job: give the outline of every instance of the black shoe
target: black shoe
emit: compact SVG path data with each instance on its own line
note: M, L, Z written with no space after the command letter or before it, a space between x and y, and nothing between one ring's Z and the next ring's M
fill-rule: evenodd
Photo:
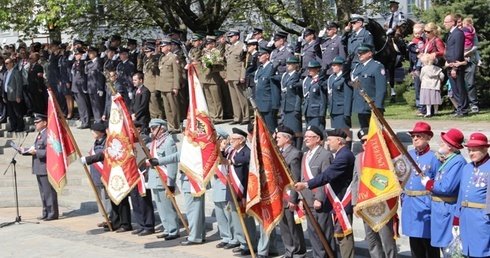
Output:
M249 123L249 121L244 121L239 124L241 125L248 125Z
M250 249L245 249L247 250L242 250L240 254L243 256L250 255L251 253Z
M154 230L143 230L137 235L139 236L143 236L150 235L155 233Z
M231 124L229 125L236 125L242 123L238 121L234 121L229 123Z
M257 258L266 258L269 256L261 255L257 255Z
M239 243L235 244L231 244L229 243L222 248L227 249L232 249L240 246L240 245ZM238 251L239 252L242 250Z
M223 242L221 242L217 244L216 247L217 248L223 248L229 243Z
M269 256L274 256L272 257L279 256L279 253L275 252L269 252Z
M58 220L58 218L45 218L42 220L47 221Z
M15 132L23 132L26 130L22 129L16 129Z
M120 228L114 231L117 233L121 233L133 230L129 228L120 227L122 228Z
M169 234L165 233L162 234L157 236L157 238L162 239L160 238L165 238L169 236Z
M188 241L182 241L180 244L183 246L196 245L200 245L203 243L201 242L202 243L196 242L195 242L187 240Z
M88 125L82 125L76 128L79 129L87 129L91 127Z
M180 235L169 235L163 238L167 241L176 239L180 237Z
M137 235L143 231L145 231L141 228L139 229L133 230L131 234L133 235Z
M233 248L232 252L235 253L240 253L245 250L241 249L243 248L238 247L234 248Z

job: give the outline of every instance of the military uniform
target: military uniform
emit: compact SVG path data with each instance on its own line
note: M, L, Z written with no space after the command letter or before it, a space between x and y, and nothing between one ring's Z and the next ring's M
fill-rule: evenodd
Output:
M180 109L178 99L176 95L173 91L173 89L180 90L180 78L182 72L180 68L179 62L176 55L170 52L165 55L161 55L158 65L160 72L159 76L157 79L156 90L161 91L163 100L165 114L169 127L170 131L176 130L180 130Z
M133 88L132 77L135 72L135 68L134 63L128 60L120 62L119 62L117 66L116 67L116 71L118 76L117 79L118 82L121 86L126 87L126 92L130 92ZM128 105L130 103L126 102L124 102Z
M78 107L79 116L81 121L82 127L88 127L90 121L89 110L88 111L89 105L89 101L87 97L88 90L87 87L87 76L85 73L85 60L80 60L78 61L74 61L71 72L72 72L72 92Z
M258 110L262 115L269 130L272 133L277 126L277 113L279 109L280 105L280 94L279 89L272 82L271 78L275 69L270 61L265 64L260 65L256 72L255 77L255 100Z
M299 71L293 71L284 73L281 77L281 103L280 108L282 116L282 121L283 125L293 130L295 134L302 133L302 116L301 110L302 98L303 98Z
M327 107L327 90L325 86L325 77L321 74L313 78L308 76L304 79L302 84L303 88L303 92L304 100L302 111L306 121L306 127L312 125L316 126L322 130L326 129L325 128L325 119Z
M85 73L87 76L87 91L89 96L90 102L92 108L92 112L95 122L100 122L104 111L105 105L105 98L103 94L105 92L106 84L105 86L106 80L102 72L102 68L99 62L97 57L95 59L87 61L85 65Z
M299 54L301 58L302 78L308 76L308 72L306 68L311 61L314 60L321 62L322 54L319 40L313 39L309 42L297 42L295 52ZM303 37L310 35L315 33L315 30L306 27L304 34L303 32Z
M321 63L324 70L326 70L327 75L328 75L332 74L332 70L329 66L335 57L340 56L344 58L346 58L345 48L344 47L341 42L341 37L338 35L334 35L333 37L325 39L321 44L320 46L322 53Z
M291 50L288 47L284 46L283 47L274 49L271 53L270 58L270 60L277 69L277 74L282 74L286 72L287 71L286 64L287 59L293 54Z
M374 46L374 40L372 34L363 27L359 31L355 32L356 31L345 32L342 36L341 42L347 49L347 63L351 64L350 68L352 69L359 61L359 58L357 54L357 49L360 44L368 44ZM352 14L351 17L351 22L360 21L364 22L364 18L363 18L358 15Z
M245 79L244 54L243 49L244 45L241 41L237 41L232 45L228 45L225 52L226 66L226 80L228 80L228 84L230 91L231 98L233 107L233 114L234 122L243 123L249 123L249 104L247 99L244 94L244 90L243 84L239 82L241 79Z
M220 89L218 85L220 79L221 81L220 72L223 68L223 62L218 49L214 48L210 50L203 50L202 62L203 70L201 77L201 82L203 85L203 89L206 100L208 106L210 118L216 121L221 121L223 117L223 112L221 94ZM213 64L206 64L206 62L213 62Z
M352 105L352 88L347 86L342 71L337 74L331 74L327 80L328 100L328 112L330 116L330 126L333 128L343 129L352 127L345 122L344 117L350 117L351 115L349 111L344 107L347 106Z
M160 92L156 90L157 83L157 79L160 73L158 65L159 57L160 59L160 54L155 54L153 53L148 56L143 57L143 68L142 66L144 77L144 82L151 94L149 107L150 111L151 118L163 118L163 107Z

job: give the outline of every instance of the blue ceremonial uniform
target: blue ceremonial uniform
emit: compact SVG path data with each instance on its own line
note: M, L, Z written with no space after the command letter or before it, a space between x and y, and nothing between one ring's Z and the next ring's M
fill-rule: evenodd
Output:
M155 204L164 228L164 232L170 236L179 236L179 219L177 214L175 208L166 194L166 191L163 185L158 172L151 166L148 173L148 188L152 189L153 196ZM150 143L146 146L151 150L152 148L152 144L155 144L156 155L152 154L157 158L160 165L165 165L167 169L167 173L168 179L167 184L168 186L177 188L175 183L178 169L178 165L180 154L177 149L175 142L172 137L167 137L169 136L157 140L153 139L152 143Z
M272 63L274 67L278 67L277 70L277 74L282 74L286 72L287 71L286 64L286 60L293 54L290 48L286 46L281 47L283 48L276 48L271 52L270 56L270 60Z
M300 75L297 70L290 73L288 71L281 76L281 102L280 109L283 116L282 119L283 125L291 129L296 133L302 133L302 120L301 115L302 93L301 84L299 84Z
M470 162L464 166L462 174L458 199L459 215L460 234L463 248L463 255L470 257L490 257L490 219L488 214L486 214L485 209L488 182L490 174L490 163L487 159L483 164L476 166L474 162Z
M306 123L306 127L313 125L317 126L321 130L325 130L325 119L327 107L327 89L325 85L325 78L320 72L320 75L314 78L310 77L306 77L303 81L303 94L304 98L303 109L303 114L305 117Z
M327 81L328 97L328 111L330 115L331 127L340 129L347 128L351 127L345 123L343 117L346 116L350 116L350 110L346 109L345 106L350 106L352 102L352 88L346 85L344 76L340 72L339 74L331 74Z
M131 92L133 88L133 86L132 77L136 70L134 63L128 60L126 60L126 61L118 63L116 67L116 70L118 75L117 82L126 87L126 92ZM126 101L127 106L129 103L129 98L127 103Z
M321 60L322 68L325 70L336 56L340 56L344 58L346 58L345 48L344 47L341 42L341 37L337 35L333 36L335 37L325 39L321 44L320 46L322 53ZM333 73L332 69L330 68L326 71L327 75L329 75Z
M304 77L308 76L308 72L306 68L307 68L309 63L313 60L317 60L317 61L321 62L322 52L321 54L321 49L319 44L320 42L316 40L313 40L309 43L307 43L301 46L301 50L300 54L302 62L301 63L301 67L303 71L302 76L303 77ZM299 42L298 45L300 44Z
M374 46L374 42L372 34L364 28L362 28L359 32L355 32L345 33L342 37L342 42L347 48L347 54L348 58L352 58L352 67L356 66L354 65L359 62L359 58L357 54L357 49L360 44L368 44Z
M90 104L92 108L93 117L96 122L100 122L104 111L105 97L98 94L98 90L99 91L105 92L105 85L106 81L104 76L102 72L102 68L97 57L96 59L86 61L85 66L85 73L87 76L87 92L88 90Z
M431 245L435 247L446 248L453 238L452 235L453 218L456 210L456 202L460 186L460 181L463 167L467 162L461 154L451 154L441 166L434 180L431 199ZM437 198L444 198L445 201L437 200Z
M89 110L88 111L89 105L89 101L87 95L87 76L85 72L85 60L80 60L78 61L74 61L71 72L72 74L72 92L78 107L79 116L83 126L88 126L90 121Z
M275 70L271 62L267 62L267 63L260 66L257 70L255 74L255 100L257 108L262 115L271 134L277 126L277 112L280 106L280 94L279 89L276 84L271 83L271 79L272 75Z
M405 236L430 239L430 221L431 205L430 192L425 189L421 182L420 178L421 176L416 174L416 170L413 169L407 182L403 193L401 197L402 209L401 219L402 227L402 232ZM434 179L441 163L437 158L434 151L429 151L421 155L419 155L415 149L409 151L409 153L419 166L422 172L431 179Z

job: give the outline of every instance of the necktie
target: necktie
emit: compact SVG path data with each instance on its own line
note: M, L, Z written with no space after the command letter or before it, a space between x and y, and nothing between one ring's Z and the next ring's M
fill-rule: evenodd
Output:
M388 28L392 28L394 17L394 13L392 13Z
M308 164L311 160L313 153L312 151L309 151L307 157L307 162Z

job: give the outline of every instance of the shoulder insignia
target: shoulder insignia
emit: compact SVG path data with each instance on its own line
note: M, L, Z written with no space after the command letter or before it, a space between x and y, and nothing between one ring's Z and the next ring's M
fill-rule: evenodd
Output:
M385 75L385 69L381 69L380 71L382 75Z

